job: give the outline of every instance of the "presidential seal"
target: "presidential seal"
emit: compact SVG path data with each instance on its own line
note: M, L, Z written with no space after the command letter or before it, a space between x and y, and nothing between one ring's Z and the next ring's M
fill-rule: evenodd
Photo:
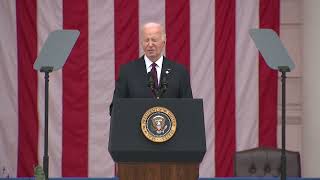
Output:
M168 141L175 134L177 125L175 116L174 115L169 109L162 107L155 107L148 109L144 114L141 120L141 129L146 138L153 142L155 142L159 143Z

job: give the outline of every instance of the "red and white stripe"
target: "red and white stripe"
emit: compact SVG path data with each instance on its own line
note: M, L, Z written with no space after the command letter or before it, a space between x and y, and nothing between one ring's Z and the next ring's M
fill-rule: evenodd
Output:
M50 74L49 107L49 165L50 177L114 177L114 164L107 150L109 129L108 107L111 101L115 82L120 66L142 55L141 46L139 42L139 30L142 24L151 21L159 22L165 26L167 35L166 56L184 65L190 73L192 89L195 98L203 98L206 132L207 152L200 168L200 177L233 176L233 152L259 146L276 146L277 73L268 68L259 54L248 34L250 28L272 28L279 32L279 0L255 0L251 1L235 0L176 0L116 0L112 1L90 0L83 0L75 2L71 0L1 0L0 5L0 132L0 168L5 168L6 174L15 177L33 176L33 167L38 164L42 164L43 152L44 110L44 75L33 70L33 64L49 33L57 29L79 29L81 33L76 45L63 69Z

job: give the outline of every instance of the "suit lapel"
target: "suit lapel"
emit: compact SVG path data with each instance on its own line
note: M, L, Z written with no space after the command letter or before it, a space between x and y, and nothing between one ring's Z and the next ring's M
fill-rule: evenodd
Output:
M161 73L160 78L161 76L160 81L160 85L163 78L163 76L167 75L165 76L167 76L167 79L169 74L172 70L172 63L165 57L164 56L163 63Z
M139 73L139 77L142 78L146 79L147 77L147 75L145 63L143 56L137 60L137 73Z
M151 89L147 86L147 74L146 67L144 59L144 56L140 57L137 61L137 65L136 63L137 66L136 69L137 67L137 72L138 74L137 75L139 79L140 80L138 81L143 83L141 84L143 88L144 94L146 95L150 98L154 97L153 96Z

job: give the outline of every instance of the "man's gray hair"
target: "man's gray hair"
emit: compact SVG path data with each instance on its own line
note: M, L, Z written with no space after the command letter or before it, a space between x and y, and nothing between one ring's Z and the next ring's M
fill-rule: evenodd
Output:
M145 23L142 27L140 33L141 31L141 34L143 34L142 31L143 33L144 28L149 27L160 27L161 31L162 36L161 34L161 36L163 41L166 41L166 34L165 29L160 23L152 22L147 22L149 23Z

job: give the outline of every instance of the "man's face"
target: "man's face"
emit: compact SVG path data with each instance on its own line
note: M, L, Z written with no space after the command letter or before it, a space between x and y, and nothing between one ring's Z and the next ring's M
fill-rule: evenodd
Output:
M146 27L143 29L142 38L142 46L145 54L150 60L154 62L158 59L160 58L162 51L165 45L165 41L162 39L162 35L161 28L157 26L153 26L151 27Z

